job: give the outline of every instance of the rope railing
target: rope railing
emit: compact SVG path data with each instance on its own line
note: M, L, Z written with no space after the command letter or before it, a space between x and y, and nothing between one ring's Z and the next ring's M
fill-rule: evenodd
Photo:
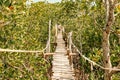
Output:
M43 51L44 50L39 51L35 51L25 50L16 50L12 49L14 50L8 49L0 49L0 52L11 52L24 53L42 53Z
M106 68L95 62L88 58L79 51L79 50L71 40L73 39L71 38L70 38L72 34L72 33L68 35L68 39L72 39L67 41L69 41L68 43L69 45L68 46L69 50L73 45L74 49L76 49L76 50L82 58L83 58L94 65L98 66L99 67L104 70L119 71L120 71L120 69L116 68Z
M101 68L101 69L108 70L120 71L120 69L108 68L106 68L93 61L82 54L74 44L72 42L73 47L76 48L77 51L80 55L82 57L86 60L93 64L94 65L95 65Z
M9 49L4 49L0 48L0 52L10 52L15 53L13 52L22 53L44 53L48 48L48 51L50 51L50 30L51 24L51 20L49 20L49 34L48 38L49 38L48 40L45 48L39 51L39 50L34 51L32 50L21 50Z
M4 49L0 48L0 52L11 52L15 53L13 52L22 53L44 53L47 48L48 48L49 44L49 39L45 48L39 51L40 50L34 50L36 51L30 50L21 50L9 49Z
M13 52L22 53L44 53L47 48L48 48L49 44L49 39L48 41L45 48L39 51L40 50L34 50L36 51L30 50L21 50L9 49L4 49L0 48L0 52L11 52L15 53Z

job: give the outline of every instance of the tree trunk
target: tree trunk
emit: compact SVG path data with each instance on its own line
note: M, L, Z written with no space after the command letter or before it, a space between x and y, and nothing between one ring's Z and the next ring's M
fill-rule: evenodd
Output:
M103 50L103 57L104 67L107 68L112 68L110 57L110 47L109 49L110 46L109 39L112 23L113 25L114 19L114 10L115 6L113 0L105 0L106 14L106 22L105 27L103 31L103 40L102 44ZM110 74L111 72L111 70L105 70L104 79L105 80L112 80L112 78Z
M110 52L109 45L110 47L109 42L109 37L110 33L108 33L105 31L107 30L103 31L103 55L104 67L107 68L112 68L110 58ZM105 80L111 80L111 76L109 76L109 73L112 71L108 70L105 70L104 79Z

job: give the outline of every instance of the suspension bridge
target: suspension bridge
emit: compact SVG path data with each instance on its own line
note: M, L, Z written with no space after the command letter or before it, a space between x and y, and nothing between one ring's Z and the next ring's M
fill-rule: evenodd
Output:
M50 80L80 80L75 77L77 74L76 75L74 67L76 65L72 63L74 62L72 61L76 61L74 60L78 61L76 57L79 57L80 56L95 66L95 65L99 67L104 70L106 69L107 70L120 71L120 69L108 68L106 68L96 63L83 55L73 43L72 40L72 32L71 32L67 35L66 40L63 40L64 27L58 27L58 25L55 26L56 29L55 34L55 39L56 47L55 52L51 53L50 50L51 49L50 46L51 40L50 42L50 38L51 34L50 36L51 31L50 33L51 27L50 29L51 25L51 21L49 21L49 36L46 46L43 50L39 51L35 51L23 50L18 50L4 49L0 49L0 52L12 52L27 53L33 53L37 54L39 53L44 54L44 57L47 61L47 57L52 56L53 59L51 65L52 63L52 66Z

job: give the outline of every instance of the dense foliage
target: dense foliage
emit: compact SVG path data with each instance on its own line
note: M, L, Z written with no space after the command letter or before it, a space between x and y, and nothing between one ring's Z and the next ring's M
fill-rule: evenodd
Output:
M4 21L2 22L6 24L4 25L0 24L0 42L1 48L19 49L32 50L41 50L44 48L48 38L48 22L51 18L52 22L52 28L53 30L56 23L64 26L67 33L68 32L73 31L73 41L75 44L83 54L92 60L100 64L101 65L103 65L102 56L103 51L102 48L102 30L105 24L105 9L102 0L64 0L60 3L56 3L52 4L44 2L33 3L30 5L26 5L26 0L13 0L13 2L10 0L1 0L0 3L0 21ZM46 74L48 69L49 65L44 59L42 55L38 55L26 53L1 53L0 58L0 79L11 79L9 80L15 79L19 80L21 79L26 80L24 79L42 80L46 80L47 78ZM115 15L116 13L116 18L112 28L112 33L110 37L111 60L114 67L115 66L120 62L120 46L117 32L120 28L120 16L119 11L120 13L120 7L116 5ZM104 71L98 67L94 66L92 71L91 69L90 71L90 63L89 63L83 59L79 59L80 70L85 73L83 74L88 74L89 76L89 80L102 80ZM120 79L120 73L113 75L113 79L116 80ZM51 33L54 33L54 29L53 32Z
M45 12L48 11L49 7L47 4L43 3L43 2L30 5L27 5L26 7L26 0L22 1L18 0L11 2L11 0L4 2L5 0L2 1L0 1L1 3L1 7L0 5L1 10L0 14L1 18L0 21L4 24L3 27L1 23L0 28L0 42L1 48L9 49L28 50L41 50L44 48L45 48L48 37L48 25L49 17L48 13ZM22 79L23 80L29 79L34 80L46 80L47 78L47 70L50 66L50 63L44 59L42 53L2 53L1 51L0 60L0 79L4 80L6 79L10 79L10 80L14 79L18 80ZM45 13L47 14L44 14Z

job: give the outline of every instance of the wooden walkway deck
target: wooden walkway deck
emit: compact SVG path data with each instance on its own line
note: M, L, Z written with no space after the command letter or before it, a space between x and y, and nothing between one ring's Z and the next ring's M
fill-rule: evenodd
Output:
M61 30L58 34L57 41L57 45L55 53L53 56L53 61L52 62L53 68L52 69L53 75L52 76L52 80L75 80L74 75L75 75L74 72L71 67L69 63L69 60L67 54L66 56L67 51L65 47L65 43L63 39L62 32Z

